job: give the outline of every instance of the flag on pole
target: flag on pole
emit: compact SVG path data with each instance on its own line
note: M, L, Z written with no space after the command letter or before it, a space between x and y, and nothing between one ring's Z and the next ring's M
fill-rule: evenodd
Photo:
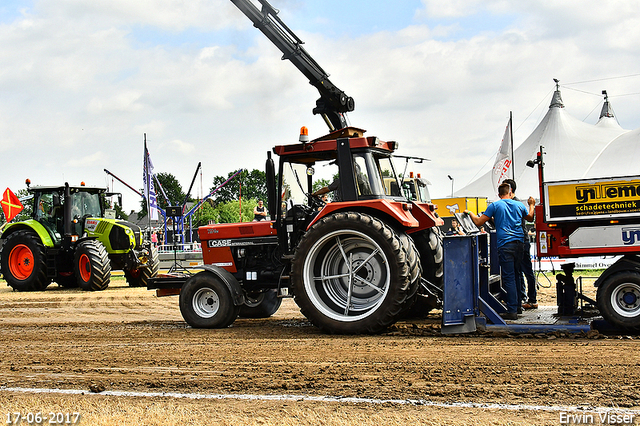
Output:
M505 133L503 137L500 149L498 153L493 167L492 180L494 191L497 191L498 186L506 179L511 178L513 179L513 145L511 128L512 126L512 120L510 116Z
M145 140L144 149L144 163L143 172L144 192L148 204L149 216L151 220L158 220L158 210L156 194L154 184L152 177L154 167L147 148L146 142Z
M5 218L7 223L11 221L14 217L22 211L24 207L23 206L16 195L8 188L4 192L3 197L1 203Z

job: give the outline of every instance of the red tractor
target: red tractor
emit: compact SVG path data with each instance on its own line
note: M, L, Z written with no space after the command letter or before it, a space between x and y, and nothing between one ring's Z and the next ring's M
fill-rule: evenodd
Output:
M149 288L158 288L158 295L175 294L174 288L180 287L180 308L185 320L194 327L216 328L229 326L238 317L268 317L278 309L282 296L293 295L303 314L316 326L333 333L376 333L389 326L406 312L425 313L438 304L442 289L442 247L434 205L409 202L401 196L385 193L382 176L396 176L391 159L396 143L365 136L360 129L346 128L311 142L274 147L274 151L280 158L277 183L273 159L267 159L270 220L258 222L221 224L200 227L198 232L203 246L204 271L183 280L179 278L153 279ZM325 204L311 194L316 168L331 162L338 168L340 200Z
M198 228L203 249L204 271L189 277L169 277L153 279L148 287L158 289L158 295L180 294L180 306L183 317L193 327L216 328L229 326L237 317L269 317L279 308L281 297L292 295L304 315L315 325L330 333L377 333L404 316L425 314L440 303L442 292L442 242L437 225L441 224L433 204L412 202L384 187L384 178L396 179L395 188L402 188L391 160L398 144L364 136L363 130L347 126L344 114L354 109L354 101L330 82L327 75L302 47L302 42L276 17L277 11L265 0L259 0L263 10L258 10L250 0L232 0L308 79L319 91L321 96L312 112L322 115L330 130L329 135L310 141L301 134L300 143L273 147L273 151L279 158L278 173L269 152L266 167L270 221L211 225ZM312 194L316 168L332 165L340 178L331 185L336 201L326 204Z

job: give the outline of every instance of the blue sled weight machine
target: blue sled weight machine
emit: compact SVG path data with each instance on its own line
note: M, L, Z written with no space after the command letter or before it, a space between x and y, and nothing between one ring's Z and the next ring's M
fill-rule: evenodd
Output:
M444 294L442 320L442 334L472 333L478 330L491 331L501 331L513 333L546 333L558 331L569 333L588 332L591 328L590 324L580 323L578 316L552 316L552 320L545 323L535 323L526 317L521 320L505 322L499 314L507 311L501 300L504 291L501 287L497 254L489 251L489 238L495 248L495 232L472 235L448 237L444 238ZM558 300L558 306L565 302Z

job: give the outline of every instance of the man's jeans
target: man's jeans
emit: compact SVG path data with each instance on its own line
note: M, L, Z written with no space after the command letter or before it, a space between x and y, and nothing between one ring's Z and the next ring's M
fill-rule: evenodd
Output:
M498 248L498 253L502 279L502 286L506 292L507 313L516 313L520 304L519 300L520 296L519 285L521 281L517 278L522 275L521 264L523 253L523 241L511 241Z
M531 243L527 241L523 245L523 254L521 268L526 280L523 278L522 274L518 275L521 289L521 300L531 303L537 303L537 284L532 265L530 251Z

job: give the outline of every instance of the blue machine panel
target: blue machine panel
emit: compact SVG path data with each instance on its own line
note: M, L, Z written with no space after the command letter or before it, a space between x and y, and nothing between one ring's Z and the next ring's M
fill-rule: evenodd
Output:
M475 330L474 318L477 313L479 272L478 236L459 236L444 238L444 279L443 324L443 329L448 326L460 326L471 327L469 321L473 322L473 329Z

